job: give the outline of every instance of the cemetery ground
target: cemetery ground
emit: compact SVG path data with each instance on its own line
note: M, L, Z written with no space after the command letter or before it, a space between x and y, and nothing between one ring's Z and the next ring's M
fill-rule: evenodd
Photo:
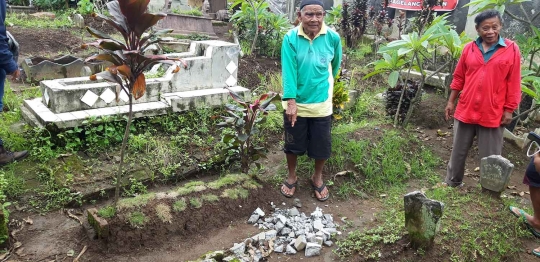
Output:
M284 208L293 206L293 199L284 198L278 190L286 174L284 155L281 151L281 111L271 112L257 142L270 151L260 170L253 167L248 175L241 175L233 152L229 162L221 155L221 137L231 130L216 128L223 109L203 109L186 113L139 119L134 121L127 157L126 181L122 181L122 199L117 213L112 212L113 175L117 168L124 121L106 121L83 127L55 132L33 129L22 125L20 107L23 99L41 96L39 89L29 83L12 83L5 96L6 111L0 117L0 135L12 150L30 149L31 157L1 168L2 188L8 199L10 238L2 261L71 261L87 248L77 261L191 261L210 251L224 250L262 231L245 222L258 206L269 214L271 202ZM474 147L469 154L464 187L457 189L441 187L452 142L452 131L442 117L445 103L439 90L431 89L425 94L408 129L393 128L384 112L384 104L375 96L384 90L381 80L360 80L367 60L359 56L349 63L349 70L359 72L349 81L349 88L360 90L360 96L332 127L333 154L324 171L332 197L324 203L316 201L308 179L313 171L312 162L303 156L299 163L299 186L295 195L302 203L301 212L312 213L318 205L327 214L332 214L341 231L332 247L323 249L320 256L309 258L272 253L268 261L450 261L537 261L529 252L540 244L508 210L509 204L531 211L528 190L521 182L528 161L523 151L508 143L504 144L503 155L516 165L508 188L499 199L481 190L479 183L477 151ZM62 19L40 24L50 25L49 29L38 28L28 20L18 22L10 18L15 27L8 27L21 45L21 59L34 55L54 56L69 53L82 57L88 55L78 49L85 36L76 29L63 29ZM426 195L445 204L441 229L431 250L416 250L408 247L409 242L404 226L403 195L416 190L425 191ZM239 83L258 94L268 91L280 91L279 60L246 57L240 61ZM110 228L108 241L94 238L96 233L88 223L86 209L97 208L100 217L107 219Z

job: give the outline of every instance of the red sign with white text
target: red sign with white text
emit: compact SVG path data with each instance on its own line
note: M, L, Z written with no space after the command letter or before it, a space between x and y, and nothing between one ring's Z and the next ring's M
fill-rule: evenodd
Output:
M413 11L418 11L422 9L422 0L389 0L388 8L389 7L397 9ZM435 6L434 9L436 11L451 11L455 9L457 5L458 1L459 0L443 0L442 5L440 6Z

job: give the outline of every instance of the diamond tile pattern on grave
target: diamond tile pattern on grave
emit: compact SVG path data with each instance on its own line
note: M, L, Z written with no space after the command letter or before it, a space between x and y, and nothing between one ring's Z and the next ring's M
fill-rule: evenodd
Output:
M237 67L237 65L233 62L235 61L230 61L230 62L226 67L227 71L231 74L232 74L236 71Z
M47 89L45 89L45 91L43 95L44 95L45 103L46 101L46 106L50 105L49 104L50 99L49 96Z
M112 102L116 97L115 93L108 88L106 88L104 92L100 95L100 98L108 104Z
M235 85L236 85L237 81L235 77L231 75L226 81L227 86L231 87Z
M95 104L99 97L99 96L92 92L93 91L88 90L85 94L80 100L86 104L91 107Z

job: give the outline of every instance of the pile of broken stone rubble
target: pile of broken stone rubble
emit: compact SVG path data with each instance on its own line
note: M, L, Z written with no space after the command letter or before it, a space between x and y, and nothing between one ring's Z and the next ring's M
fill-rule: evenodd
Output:
M342 234L336 229L338 225L334 223L332 215L323 213L321 209L317 207L314 212L308 216L300 211L295 207L288 209L281 209L271 204L275 211L268 216L258 207L249 218L248 223L258 227L263 230L267 230L247 239L240 243L235 243L233 247L228 251L233 254L225 258L221 261L263 261L273 252L291 255L304 251L305 256L310 257L319 255L323 245L330 247L334 244L331 240L333 234Z

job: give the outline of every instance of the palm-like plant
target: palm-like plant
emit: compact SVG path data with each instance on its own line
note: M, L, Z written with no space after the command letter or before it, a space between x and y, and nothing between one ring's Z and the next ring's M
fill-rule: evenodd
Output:
M98 40L83 45L83 49L92 46L100 49L102 53L86 58L86 61L106 61L113 64L104 71L90 76L91 80L95 81L100 78L117 84L116 93L117 102L121 92L125 92L129 99L129 114L123 139L121 151L121 158L116 179L115 204L118 200L122 175L123 161L133 115L132 109L133 99L139 99L144 95L146 88L146 83L144 72L157 63L167 63L176 67L172 72L176 74L180 69L177 63L178 59L172 59L162 55L144 55L144 51L151 45L159 41L159 36L174 31L169 29L161 30L142 36L149 29L166 16L166 14L151 14L146 12L150 0L118 0L107 3L107 8L112 17L108 17L102 14L93 14L94 17L99 17L117 30L122 36L124 41L117 40L106 34L95 29L87 27L88 32Z

